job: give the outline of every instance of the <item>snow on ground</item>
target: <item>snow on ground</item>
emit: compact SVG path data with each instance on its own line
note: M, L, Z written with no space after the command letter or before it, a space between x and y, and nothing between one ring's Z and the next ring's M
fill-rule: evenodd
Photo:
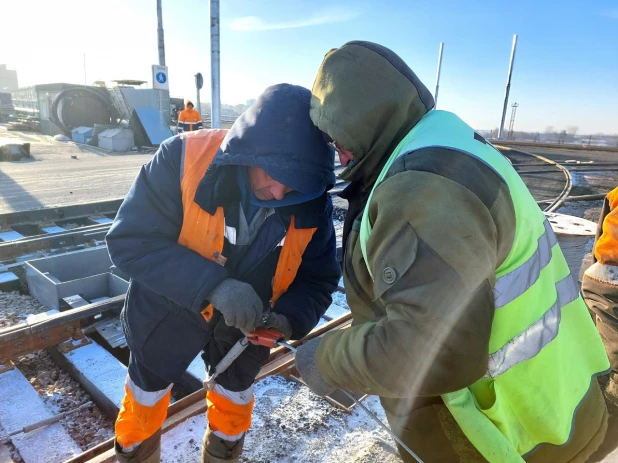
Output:
M355 409L350 413L338 409L311 393L309 389L295 382L277 376L266 378L255 385L255 407L252 427L245 440L245 448L241 459L242 463L345 462L366 463L370 462L391 463L400 462L394 440L360 409ZM205 415L201 414L186 421L162 436L162 463L191 463L200 460L202 439L206 425ZM363 402L385 422L385 417L377 398L371 397Z

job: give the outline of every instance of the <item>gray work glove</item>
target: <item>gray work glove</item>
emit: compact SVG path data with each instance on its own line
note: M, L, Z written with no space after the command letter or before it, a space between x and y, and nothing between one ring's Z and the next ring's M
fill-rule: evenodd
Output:
M226 324L237 328L244 332L249 332L254 331L257 327L262 325L262 318L263 304L260 298L250 284L231 278L227 278L214 288L209 295L208 299L212 304L214 308L220 311L224 318Z
M315 362L315 357L321 338L315 338L299 346L295 357L296 367L306 385L317 395L322 397L331 393L337 389L326 382L320 372Z
M288 340L291 338L293 330L286 316L274 312L270 312L268 316L265 325L266 328L270 328L282 333L286 340Z

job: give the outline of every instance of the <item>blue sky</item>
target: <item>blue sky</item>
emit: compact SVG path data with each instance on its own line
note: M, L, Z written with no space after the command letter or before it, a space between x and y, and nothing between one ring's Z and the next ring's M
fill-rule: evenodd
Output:
M499 125L511 44L515 32L519 37L510 101L519 103L515 129L544 131L548 125L560 130L569 125L579 126L579 134L602 132L618 134L618 3L614 0L545 0L509 2L483 1L359 1L355 2L283 0L221 0L221 48L222 100L226 103L240 103L257 96L266 86L283 81L310 87L325 52L355 38L374 41L396 50L433 92L439 44L445 42L438 108L456 112L477 129L491 129ZM83 55L86 55L86 81L128 78L150 80L150 65L157 62L155 0L107 0L103 9L100 2L73 0L31 0L26 7L22 2L10 2L7 16L27 18L30 46L0 47L0 62L17 69L21 85L59 81L84 83ZM209 77L209 12L207 0L163 0L166 53L172 96L194 97L193 76L198 71ZM24 22L12 22L2 36L24 35ZM208 77L201 100L210 100ZM85 7L96 8L96 13L85 13Z

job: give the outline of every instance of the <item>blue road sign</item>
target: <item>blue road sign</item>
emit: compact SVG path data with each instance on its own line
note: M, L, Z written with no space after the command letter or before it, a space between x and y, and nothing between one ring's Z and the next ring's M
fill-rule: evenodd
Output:
M162 72L158 72L156 75L156 79L159 83L163 84L165 83L167 79L166 74Z

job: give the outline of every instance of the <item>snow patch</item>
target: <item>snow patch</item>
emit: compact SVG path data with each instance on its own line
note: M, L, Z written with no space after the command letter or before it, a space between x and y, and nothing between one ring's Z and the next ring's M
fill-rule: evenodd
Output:
M243 453L240 459L242 463L276 463L359 462L401 463L394 443L388 434L360 409L355 408L349 413L334 407L323 399L312 394L308 388L280 377L269 377L255 384L255 405L252 428L247 434ZM208 422L203 414L189 419L162 436L162 463L190 463L200 460L202 438ZM363 402L381 418L385 419L377 398L371 397Z

